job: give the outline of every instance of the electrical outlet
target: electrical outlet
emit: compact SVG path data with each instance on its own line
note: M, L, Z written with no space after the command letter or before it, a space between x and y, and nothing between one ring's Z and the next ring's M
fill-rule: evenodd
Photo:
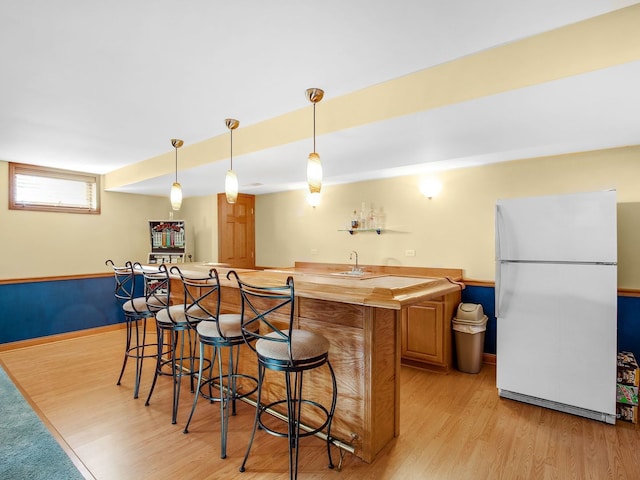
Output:
M414 249L409 249L405 250L405 256L410 257L415 257L416 255L416 253Z
M318 249L314 248L312 248L310 252L312 256L313 255L317 255L318 253Z

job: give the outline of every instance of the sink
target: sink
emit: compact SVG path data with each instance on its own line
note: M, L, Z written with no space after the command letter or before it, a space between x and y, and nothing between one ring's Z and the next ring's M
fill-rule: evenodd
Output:
M332 272L331 275L346 276L362 276L368 273L361 270L349 270L351 271L336 272Z
M348 270L350 271L332 272L328 273L328 275L336 277L349 278L360 280L366 280L379 277L386 276L386 274L360 270L352 271L354 270Z

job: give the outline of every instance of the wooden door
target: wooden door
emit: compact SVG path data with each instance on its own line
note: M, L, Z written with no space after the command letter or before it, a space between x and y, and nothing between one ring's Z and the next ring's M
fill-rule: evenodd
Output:
M235 204L229 204L224 193L220 193L217 198L218 210L218 261L229 264L235 268L255 268L255 199L254 195L239 194Z

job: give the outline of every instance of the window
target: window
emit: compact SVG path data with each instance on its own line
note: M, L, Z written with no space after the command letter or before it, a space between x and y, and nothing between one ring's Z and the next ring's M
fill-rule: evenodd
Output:
M100 213L99 202L99 176L97 175L23 164L9 163L9 208L15 210L31 210L57 212L96 214Z

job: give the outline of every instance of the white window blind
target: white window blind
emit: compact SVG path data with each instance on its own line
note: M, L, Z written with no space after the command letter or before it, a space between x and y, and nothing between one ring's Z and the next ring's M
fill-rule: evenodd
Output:
M98 176L77 172L18 164L10 164L10 208L14 209L68 212L79 213L99 213L98 203L99 187Z

